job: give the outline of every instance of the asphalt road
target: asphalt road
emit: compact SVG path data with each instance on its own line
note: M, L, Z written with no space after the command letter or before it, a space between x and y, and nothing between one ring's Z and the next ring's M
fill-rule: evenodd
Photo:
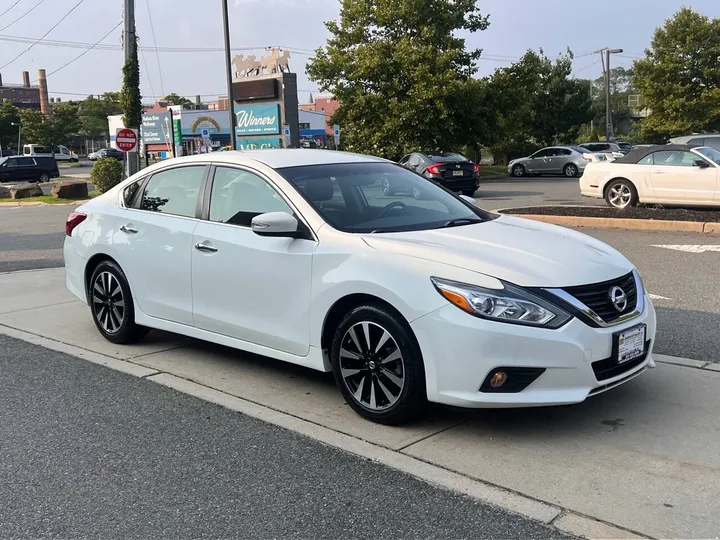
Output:
M578 178L554 177L543 177L508 178L489 180L481 180L480 188L476 196L479 200L480 207L490 210L518 207L550 205L604 205L604 201L597 199L589 199L580 195Z
M657 353L720 363L720 297L714 270L720 267L720 252L693 253L653 247L657 245L720 245L719 238L689 233L676 233L579 229L583 232L605 241L625 254L640 270L650 293L663 297L654 300L658 314L660 329L655 349ZM65 219L74 206L43 206L39 207L0 208L0 272L62 266L62 249ZM482 206L490 208L544 204L571 204L573 194L577 191L576 180L539 178L497 180L481 186L479 201Z
M151 383L61 354L0 335L0 509L0 538L306 538L351 539L374 538L569 538L540 524L422 482L404 474L293 433Z

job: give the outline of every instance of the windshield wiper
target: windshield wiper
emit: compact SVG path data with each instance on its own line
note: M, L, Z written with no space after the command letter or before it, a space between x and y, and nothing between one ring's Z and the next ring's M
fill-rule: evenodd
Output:
M480 223L484 221L476 218L458 218L456 219L450 220L444 223L440 228L446 228L471 224Z

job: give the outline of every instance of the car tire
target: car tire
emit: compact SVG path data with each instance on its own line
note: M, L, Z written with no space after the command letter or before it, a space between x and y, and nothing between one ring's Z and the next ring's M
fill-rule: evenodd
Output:
M579 171L579 169L576 164L571 163L569 163L564 166L563 171L564 176L569 178L573 178L577 176Z
M103 337L112 343L123 344L135 343L148 332L148 328L140 326L135 323L134 306L130 287L122 270L115 262L107 260L99 263L93 272L88 287L88 298L94 323Z
M526 170L524 166L520 164L518 164L513 166L511 170L512 172L512 176L517 177L522 177L526 175Z
M330 353L333 374L339 390L350 407L361 416L373 422L389 425L403 424L419 416L427 405L424 365L419 345L408 323L398 315L380 305L366 304L358 307L349 312L335 330Z
M385 196L391 196L395 195L395 191L392 187L390 182L388 179L384 178L381 183L382 190Z
M44 183L46 183L50 181L50 178L48 174L46 173L42 173L39 177L39 182Z
M612 207L618 209L623 210L627 208L636 206L639 199L636 188L633 183L625 179L615 179L609 182L605 190L605 199L607 204Z

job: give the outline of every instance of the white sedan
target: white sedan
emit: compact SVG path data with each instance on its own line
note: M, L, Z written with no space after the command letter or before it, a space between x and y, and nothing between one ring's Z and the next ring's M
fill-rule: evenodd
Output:
M710 147L692 147L684 145L660 145L637 148L625 156L611 161L600 161L589 163L579 181L582 196L604 198L608 205L620 209L631 207L639 203L659 203L673 205L706 206L720 206L720 152Z
M133 343L152 327L332 373L346 401L362 416L380 423L402 423L419 414L427 401L467 407L517 407L576 403L627 381L655 365L651 353L656 331L655 312L634 265L612 248L583 234L551 225L489 213L401 166L378 158L331 151L298 149L215 153L168 160L144 170L77 209L67 218L64 251L67 287L88 305L98 331L114 343ZM399 188L393 196L384 195L381 185L389 180Z

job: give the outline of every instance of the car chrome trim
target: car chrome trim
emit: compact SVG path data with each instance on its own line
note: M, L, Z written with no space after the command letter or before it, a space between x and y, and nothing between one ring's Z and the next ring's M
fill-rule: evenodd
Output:
M645 311L645 291L638 273L635 269L632 272L636 287L637 293L636 305L634 310L621 316L609 323L606 322L600 317L590 308L573 296L562 289L558 288L545 288L543 290L559 298L569 304L589 318L596 324L601 327L613 327L622 324L639 316Z

